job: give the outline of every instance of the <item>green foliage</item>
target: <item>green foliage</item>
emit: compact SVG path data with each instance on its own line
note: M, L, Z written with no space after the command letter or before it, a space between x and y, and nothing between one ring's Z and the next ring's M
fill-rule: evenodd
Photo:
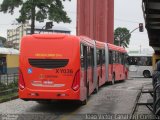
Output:
M5 41L6 43L6 38L0 36L0 39L4 45Z
M6 12L13 14L14 10L15 7L19 7L23 2L23 0L3 0L3 1L0 7L1 7L0 11L2 12L3 11L4 13L8 13Z
M5 84L0 82L0 90L4 90L6 87L6 85Z
M18 88L18 83L17 82L15 83L11 83L7 85L3 83L0 83L0 91L11 89Z
M123 28L119 27L114 31L114 44L119 46L119 45L125 48L126 47L128 47L130 40L131 34L130 34L128 29L127 28Z
M0 12L9 13L13 14L15 6L16 7L17 7L21 6L20 13L19 19L18 17L17 20L20 23L25 23L27 19L28 20L31 20L31 33L34 33L35 21L36 20L40 22L42 22L46 19L48 19L54 21L58 23L60 22L69 23L71 22L70 18L68 17L66 11L64 11L64 7L62 3L63 1L67 1L65 0L3 0L3 1L0 7L1 7Z

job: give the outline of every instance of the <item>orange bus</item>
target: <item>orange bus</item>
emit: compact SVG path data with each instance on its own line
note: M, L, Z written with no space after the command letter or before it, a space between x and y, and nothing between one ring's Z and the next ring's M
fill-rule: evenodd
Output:
M125 63L123 59L122 59L121 63L111 63L110 59L116 59L114 56L119 55L119 57L124 57L126 52L124 49L113 45L101 42L95 41L83 36L78 36L80 37L70 35L62 34L36 34L32 35L24 36L21 42L20 57L20 63L19 86L19 97L24 100L33 100L37 101L48 100L75 100L79 101L83 104L87 104L87 99L94 91L98 93L98 88L102 85L113 80L110 74L114 74L114 81L123 79L124 80L126 76ZM123 73L120 73L121 68Z

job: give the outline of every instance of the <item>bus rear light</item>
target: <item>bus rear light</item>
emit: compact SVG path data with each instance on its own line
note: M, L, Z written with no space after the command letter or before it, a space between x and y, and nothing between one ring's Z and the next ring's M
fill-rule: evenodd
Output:
M79 89L80 85L80 70L78 70L75 75L72 86L72 88L75 92L76 91Z
M68 96L68 94L62 93L63 94L58 93L57 96L62 96L60 97Z
M37 93L30 93L31 96L39 96L39 94Z
M25 85L23 75L21 70L19 70L19 87L22 91L25 87Z

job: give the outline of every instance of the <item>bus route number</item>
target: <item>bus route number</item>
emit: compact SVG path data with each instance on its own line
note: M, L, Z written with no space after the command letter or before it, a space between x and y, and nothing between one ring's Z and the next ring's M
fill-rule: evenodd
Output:
M56 69L56 73L59 74L73 74L73 70L71 69Z

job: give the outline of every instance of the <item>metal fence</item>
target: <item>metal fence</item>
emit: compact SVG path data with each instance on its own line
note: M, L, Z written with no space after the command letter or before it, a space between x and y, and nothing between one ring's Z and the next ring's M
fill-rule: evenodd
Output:
M10 89L15 88L18 86L18 74L17 73L15 74L6 74L0 75L0 90L6 89Z

